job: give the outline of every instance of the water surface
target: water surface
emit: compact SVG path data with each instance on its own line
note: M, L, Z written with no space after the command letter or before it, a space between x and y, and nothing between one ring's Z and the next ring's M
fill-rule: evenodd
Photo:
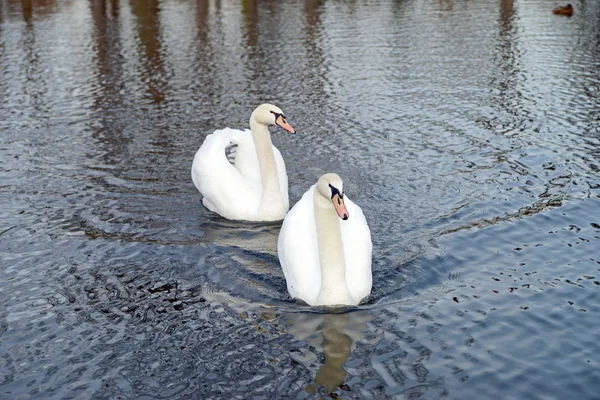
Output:
M547 0L451 1L122 1L28 1L0 0L0 195L3 206L0 221L0 398L321 398L445 398L480 399L483 393L508 398L596 398L600 387L598 295L600 287L600 3L576 0L573 18L554 16ZM221 127L246 128L252 108L266 100L282 107L298 135L273 130L273 140L286 159L292 205L326 171L343 177L348 197L361 206L369 222L373 240L374 291L364 304L349 313L325 314L290 301L275 252L280 225L226 221L203 208L189 172L193 156L207 134Z

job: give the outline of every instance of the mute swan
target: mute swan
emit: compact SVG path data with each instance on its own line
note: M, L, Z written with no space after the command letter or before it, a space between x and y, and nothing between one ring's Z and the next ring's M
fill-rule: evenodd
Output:
M289 208L288 189L288 181L284 161L278 149L272 145L271 137L268 126L275 124L291 133L296 132L287 121L281 109L271 104L262 104L253 111L250 120L250 130L222 129L208 135L195 155L191 170L192 181L203 196L203 203L205 207L227 219L254 221L275 221L283 219ZM233 166L226 157L226 148L232 144L237 144Z
M288 291L291 297L300 299L312 306L356 305L370 293L372 285L371 264L372 245L369 227L361 209L344 195L343 182L338 175L330 173L324 175L306 192L285 217L278 239L278 255L287 283Z

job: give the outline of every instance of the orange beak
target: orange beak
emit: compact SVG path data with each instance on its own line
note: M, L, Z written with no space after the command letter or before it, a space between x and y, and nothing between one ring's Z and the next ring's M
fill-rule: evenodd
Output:
M337 194L335 194L332 198L332 202L336 211L338 215L341 219L346 220L349 218L349 213L344 203L344 200Z
M296 133L295 129L288 123L284 117L280 115L280 116L277 117L276 121L275 121L277 125L289 132L293 134Z

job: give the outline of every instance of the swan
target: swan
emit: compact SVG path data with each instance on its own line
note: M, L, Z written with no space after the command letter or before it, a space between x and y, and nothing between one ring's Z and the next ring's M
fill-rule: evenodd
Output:
M288 189L288 181L284 161L279 151L272 143L268 126L275 124L291 133L295 133L294 128L289 124L280 108L271 104L262 104L253 111L250 120L250 130L239 130L227 128L209 134L195 155L191 170L192 181L203 197L203 203L205 207L227 219L253 221L277 221L283 219L289 208ZM237 145L232 166L226 154L226 150L232 144Z
M344 195L343 181L337 174L329 173L324 175L306 192L285 217L278 239L278 255L290 296L303 301L312 306L355 306L370 293L372 285L371 263L372 255L372 245L370 231L362 210Z

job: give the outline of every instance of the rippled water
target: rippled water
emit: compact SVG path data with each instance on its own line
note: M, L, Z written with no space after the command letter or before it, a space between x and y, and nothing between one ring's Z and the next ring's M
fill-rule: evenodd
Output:
M573 17L556 16L550 11L561 3L542 0L454 1L142 1L0 1L0 193L2 204L0 224L0 398L317 398L328 395L343 398L597 398L600 387L599 303L600 273L600 2L575 0ZM223 220L204 209L188 174L193 156L206 134L225 126L245 128L252 108L266 100L280 105L299 134L292 136L276 131L272 137L287 162L292 205L325 170L342 175L348 195L364 209L373 235L374 292L365 304L346 314L322 314L289 300L275 251L279 224L250 224Z

